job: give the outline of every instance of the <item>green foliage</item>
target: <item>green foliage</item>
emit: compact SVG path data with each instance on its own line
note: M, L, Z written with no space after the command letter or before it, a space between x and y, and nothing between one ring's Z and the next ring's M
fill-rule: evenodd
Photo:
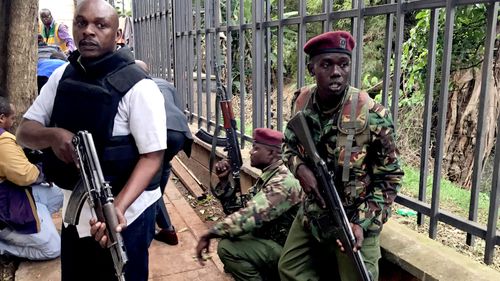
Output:
M468 218L468 214L470 198L470 191L456 185L445 179L441 179L440 194L440 208L454 213L464 218ZM414 198L418 198L419 186L419 181L420 177L419 170L410 166L404 166L403 168L405 173L402 184L401 193L410 196ZM489 193L481 192L479 197L478 208L478 212L479 222L483 224L487 224L489 205ZM426 203L430 203L432 196L432 175L429 175L427 180L426 199L427 197ZM498 222L500 225L500 217Z
M252 136L253 132L253 128L252 128L251 124L246 124L245 129L244 135ZM235 118L237 130L240 131L241 127L241 122L239 118Z
M400 100L400 106L407 106L423 102L424 98L424 86L427 73L428 45L428 40L430 29L430 10L421 10L414 14L415 25L407 31L408 39L404 42L402 53L403 76L404 76L402 88L404 94ZM477 5L461 6L457 7L454 26L451 68L452 72L463 69L479 66L482 61L484 52L485 27L486 23L486 8L483 4ZM446 16L444 8L439 11L439 29L437 43L434 47L436 51L436 82L434 95L439 89L439 83L442 61L444 38L444 32Z

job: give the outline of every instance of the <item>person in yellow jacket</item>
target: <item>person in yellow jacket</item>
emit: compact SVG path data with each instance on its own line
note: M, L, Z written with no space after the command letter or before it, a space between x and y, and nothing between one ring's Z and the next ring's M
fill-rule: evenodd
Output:
M40 9L40 17L41 23L39 23L39 34L41 35L42 41L48 45L56 45L60 47L63 52L68 53L76 49L73 39L70 34L66 25L62 23L56 23L51 14L51 11L47 9Z
M16 116L15 108L5 96L0 87L0 256L4 261L12 257L24 258L32 260L44 260L53 259L59 256L61 251L61 241L60 236L51 218L51 214L55 213L63 206L63 194L60 188L55 185L50 185L44 182L43 174L38 166L30 162L16 140L15 136L10 132Z

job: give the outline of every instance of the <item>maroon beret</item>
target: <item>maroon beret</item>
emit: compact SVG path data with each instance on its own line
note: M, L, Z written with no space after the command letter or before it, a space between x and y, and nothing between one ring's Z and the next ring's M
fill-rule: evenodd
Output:
M355 43L354 39L350 33L346 31L331 31L319 35L312 38L304 45L304 52L311 57L321 54L326 53L344 53L350 56L353 48L355 47Z
M253 133L253 139L255 143L257 143L276 147L280 148L284 137L283 133L278 131L266 128L256 128Z

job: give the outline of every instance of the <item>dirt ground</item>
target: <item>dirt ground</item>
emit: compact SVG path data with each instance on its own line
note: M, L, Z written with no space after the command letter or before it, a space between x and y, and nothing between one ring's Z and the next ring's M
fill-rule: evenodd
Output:
M178 178L173 175L172 177L179 191L180 191L197 214L207 226L209 228L217 222L222 220L225 216L220 203L217 199L210 194L207 195L206 199L198 200L190 194L188 190L186 189Z
M19 265L19 259L11 257L7 257L2 255L1 257L0 255L0 281L14 281L15 276L15 272L17 269Z

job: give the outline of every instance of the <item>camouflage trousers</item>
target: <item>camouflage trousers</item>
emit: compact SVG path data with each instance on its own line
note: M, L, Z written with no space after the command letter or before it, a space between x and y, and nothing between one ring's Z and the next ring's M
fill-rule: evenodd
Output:
M271 240L259 238L249 234L240 237L228 239L223 239L219 241L217 252L224 265L225 271L229 273L238 281L249 281L266 280L270 281L279 280L278 273L278 261L283 247Z
M280 277L282 281L296 280L297 281L308 281L329 280L356 281L355 267L352 261L343 253L339 250L334 239L319 242L308 230L303 227L303 210L301 207L292 225L283 249L283 251L278 265ZM378 268L378 262L381 257L381 253L379 241L379 235L364 238L361 253L367 268L374 280L378 280L379 271Z

